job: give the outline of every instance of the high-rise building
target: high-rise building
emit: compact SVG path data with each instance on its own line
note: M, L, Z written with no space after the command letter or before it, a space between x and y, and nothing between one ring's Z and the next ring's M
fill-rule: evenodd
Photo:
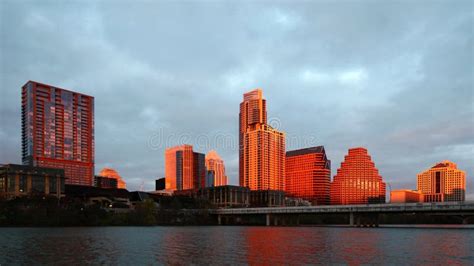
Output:
M182 145L169 148L166 149L165 154L165 186L167 190L179 190L196 189L202 187L204 187L206 175L205 162L205 154L194 152L192 145Z
M331 193L330 191L331 204L336 205L358 204L377 203L385 203L386 186L376 167L366 149L360 147L349 149L349 151L337 172L331 185Z
M209 171L213 171L213 182L212 186L223 186L227 185L227 177L225 173L225 168L224 163L223 161L215 150L212 150L206 154L206 169Z
M286 152L286 162L285 166L286 170L286 185L285 189L286 195L290 197L301 198L310 201L314 205L324 205L329 204L330 198L330 190L331 168L330 160L328 160L323 146L314 147L296 150Z
M444 161L434 165L433 167L417 175L417 188L423 195L423 201L426 202L465 201L466 179L465 172L456 168L458 167L455 163L448 161Z
M94 174L94 97L32 81L28 81L22 88L22 161L24 165L64 169L67 184L92 186Z
M244 94L243 101L240 105L239 124L239 182L241 186L248 187L252 190L285 190L285 185L284 179L285 175L285 134L273 128L267 124L266 102L261 89L257 89Z
M118 173L117 171L111 168L106 168L108 167L104 168L100 171L99 176L116 179L117 181L117 186L116 188L122 189L126 189L126 183Z

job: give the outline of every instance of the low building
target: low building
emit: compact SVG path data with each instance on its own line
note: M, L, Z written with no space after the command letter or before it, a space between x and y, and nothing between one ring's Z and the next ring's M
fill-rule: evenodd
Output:
M104 208L117 209L128 209L131 205L129 197L130 197L129 192L125 189L106 189L102 188L85 186L73 185L65 185L65 191L66 197L70 199L79 199L87 205L98 205Z
M250 200L249 201L250 190L244 187L229 185L224 186L210 187L201 189L197 191L197 196L209 200L214 206L222 208L231 207L248 207Z
M0 197L9 199L11 198L32 195L43 195L59 197L64 196L65 176L64 170L62 169L40 167L12 164L0 165Z
M276 207L285 206L285 195L284 191L276 190L254 190L250 191L250 207Z
M420 191L414 190L400 189L402 190L392 190L390 193L390 202L393 203L408 203L423 202L423 196Z
M118 182L116 178L113 178L101 176L94 176L94 187L109 189L117 189L118 187Z

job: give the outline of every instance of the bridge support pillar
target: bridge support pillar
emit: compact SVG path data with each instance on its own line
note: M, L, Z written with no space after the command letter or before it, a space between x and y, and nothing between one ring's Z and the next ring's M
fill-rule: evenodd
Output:
M219 215L217 216L218 224L218 225L222 225L222 219L221 215Z
M355 213L351 212L349 214L349 224L350 226L354 226L354 214Z
M266 226L270 226L270 214L266 214Z

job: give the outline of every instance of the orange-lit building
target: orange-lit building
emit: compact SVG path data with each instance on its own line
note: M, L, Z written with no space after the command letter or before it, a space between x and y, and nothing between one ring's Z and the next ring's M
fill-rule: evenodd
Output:
M94 97L32 81L28 81L22 88L22 161L24 165L52 168L64 169L67 184L93 186L94 176Z
M458 166L454 163L449 161L445 161L438 163L429 169L417 175L417 188L423 195L423 201L426 202L465 201L466 179L465 172L456 168Z
M166 149L165 154L165 184L166 190L179 190L196 189L204 186L206 174L205 165L205 155L200 153L194 152L192 145L182 145Z
M111 168L104 168L100 171L99 176L116 179L117 181L117 188L122 189L126 189L126 183L118 173L117 171Z
M375 165L372 161L370 156L365 148L360 147L349 149L349 151L337 172L331 185L331 193L330 191L331 204L336 205L358 204L379 203L385 203L386 186Z
M390 202L393 203L411 203L422 202L423 198L421 193L420 191L404 189L399 189L401 190L392 190L390 193Z
M330 160L328 160L323 146L319 146L286 152L286 161L285 165L286 171L285 191L286 195L290 197L301 198L312 202L313 205L322 205L329 204L330 198L330 185L331 173Z
M244 94L243 101L240 105L239 124L239 182L241 186L247 187L253 190L284 190L285 186L284 178L285 172L285 134L273 128L267 124L266 102L261 89L257 89Z
M223 186L227 185L227 177L225 173L225 168L224 163L223 161L215 150L211 150L211 151L207 153L206 158L205 156L206 161L205 163L207 172L208 171L213 171L213 182L212 186Z

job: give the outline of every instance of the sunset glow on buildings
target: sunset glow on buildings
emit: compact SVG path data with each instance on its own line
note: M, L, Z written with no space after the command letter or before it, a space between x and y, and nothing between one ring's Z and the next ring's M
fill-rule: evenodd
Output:
M349 149L349 151L337 172L331 185L331 191L330 195L331 199L331 204L336 205L356 204L379 203L385 203L386 186L381 177L370 156L365 148L360 147Z
M457 169L457 165L455 163L448 161L445 161L438 163L429 169L417 175L417 189L423 193L423 201L426 202L465 201L466 179L466 175L464 171Z
M322 205L329 204L330 198L330 187L331 171L330 160L328 160L323 146L317 146L319 147L314 147L286 152L286 177L286 184L285 191L287 196L304 199L313 203L313 205Z
M22 88L22 160L24 165L64 169L67 184L92 186L94 173L94 101L93 97L29 80Z
M240 105L239 124L239 182L241 186L248 187L252 190L284 190L285 186L284 178L285 172L285 134L267 124L266 100L263 97L263 93L261 89L257 89L244 94L243 101Z
M213 186L223 186L227 185L228 180L225 172L225 168L224 163L223 161L215 150L211 150L211 151L207 153L205 158L206 160L205 164L206 166L206 170L209 171L213 171Z
M105 177L112 178L117 180L117 188L122 189L126 189L126 183L118 173L117 171L111 168L104 168L100 171L99 176Z
M206 178L205 163L205 156L201 153L194 152L192 145L182 145L169 148L166 149L165 154L165 186L167 190L185 190L203 187Z
M390 203L408 203L421 202L423 199L422 195L419 191L413 190L403 189L399 189L401 190L394 190L390 192Z

